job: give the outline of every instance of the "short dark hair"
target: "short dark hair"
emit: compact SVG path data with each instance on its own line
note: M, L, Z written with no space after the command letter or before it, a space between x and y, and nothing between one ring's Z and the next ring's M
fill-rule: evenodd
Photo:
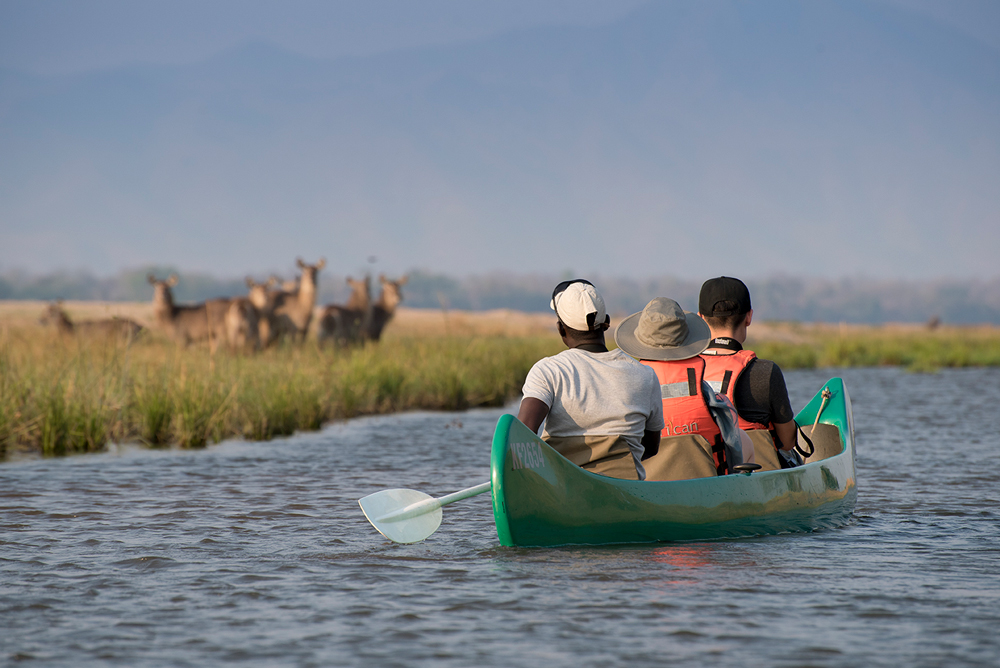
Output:
M566 337L578 341L595 341L599 342L604 340L605 333L608 328L608 324L606 323L599 325L593 330L580 330L570 327L559 319L558 322L563 327L566 332Z
M702 314L703 319L714 329L732 329L739 325L749 311L739 311L739 305L734 301L728 300L724 300L716 303L716 308L721 311L737 311L731 315L719 316L709 316Z
M740 279L723 276L707 280L702 286L699 296L699 311L704 320L713 328L726 329L737 326L752 308L749 291L746 285Z

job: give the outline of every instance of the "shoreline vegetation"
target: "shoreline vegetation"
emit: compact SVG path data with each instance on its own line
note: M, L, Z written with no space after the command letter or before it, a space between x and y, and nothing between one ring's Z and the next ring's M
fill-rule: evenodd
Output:
M221 351L211 355L206 344L180 348L154 330L142 332L130 346L105 339L63 336L36 324L46 302L0 302L0 459L16 454L51 456L104 451L108 443L139 443L154 447L197 448L229 438L263 440L321 428L326 422L353 417L411 410L452 410L501 405L517 396L528 370L537 359L562 350L552 315L506 311L466 312L400 308L381 342L345 349L317 346L314 336L300 346L285 345L250 356ZM785 369L890 365L930 373L944 367L1000 366L1000 327L893 325L876 326L754 322L748 346ZM73 318L129 317L145 325L152 322L150 304L70 302L63 305Z

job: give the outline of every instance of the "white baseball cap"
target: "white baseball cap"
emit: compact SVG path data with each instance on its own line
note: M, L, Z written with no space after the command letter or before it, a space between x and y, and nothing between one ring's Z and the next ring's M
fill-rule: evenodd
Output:
M607 314L604 301L592 283L584 279L574 279L559 283L554 290L550 304L550 308L555 311L560 321L568 327L578 331L591 331L600 329L601 325L609 323L610 319Z

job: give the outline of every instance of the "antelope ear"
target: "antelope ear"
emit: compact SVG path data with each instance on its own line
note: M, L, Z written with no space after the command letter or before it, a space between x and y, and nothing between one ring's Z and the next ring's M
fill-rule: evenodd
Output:
M248 276L245 281L248 288L252 289L256 284L252 277Z
M178 282L178 276L175 274L171 274L165 282L169 287L175 286Z
M300 258L297 258L296 261L297 265L300 269L304 269L306 266L305 262Z
M316 265L317 270L322 270L325 266L326 265L325 258L320 258L320 259Z
M147 276L147 279L150 284L154 284L158 281L157 280L153 274L149 273Z
M275 275L271 275L267 281L267 285L268 287L272 287L277 284L280 283L280 279L276 276Z
M401 286L405 285L408 281L408 276L404 274L397 282L398 285Z

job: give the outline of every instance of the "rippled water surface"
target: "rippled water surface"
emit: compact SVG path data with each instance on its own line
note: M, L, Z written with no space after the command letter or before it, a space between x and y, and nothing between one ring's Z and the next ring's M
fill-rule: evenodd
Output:
M500 410L447 414L412 414L355 420L282 441L226 444L195 452L124 450L114 454L0 464L0 664L89 666L215 665L220 664L330 666L601 666L606 665L915 666L1000 665L1000 529L998 519L1000 370L950 370L934 375L912 375L896 369L841 370L854 401L858 448L859 502L852 522L834 531L719 542L593 548L513 549L498 546L488 494L448 506L441 529L423 544L391 545L366 523L356 499L385 487L408 487L439 495L488 480L489 443ZM821 388L830 371L787 373L796 410Z

